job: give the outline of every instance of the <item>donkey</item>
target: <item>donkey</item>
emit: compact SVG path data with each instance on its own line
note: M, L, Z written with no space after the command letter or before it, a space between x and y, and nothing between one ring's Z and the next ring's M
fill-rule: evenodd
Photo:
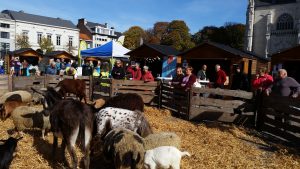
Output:
M53 133L54 138L53 143L53 157L55 156L58 142L57 141L58 137L62 137L62 141L63 159L64 163L68 165L65 155L65 148L67 147L71 157L72 161L72 168L77 169L78 160L75 151L76 140L83 145L84 154L84 167L87 169L89 168L90 158L89 156L90 144L92 137L93 126L94 118L94 108L77 100L69 99L62 100L62 97L54 88L48 87L44 93L39 92L45 97L44 101L45 115L50 117L51 129Z

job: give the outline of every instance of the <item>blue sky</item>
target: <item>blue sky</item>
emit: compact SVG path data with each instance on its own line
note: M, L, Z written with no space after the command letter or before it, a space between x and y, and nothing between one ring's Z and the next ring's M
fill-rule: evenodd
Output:
M190 33L194 33L203 27L212 25L219 26L223 25L226 22L231 22L246 23L246 16L247 0L105 0L25 0L0 0L0 10L9 9L18 11L23 10L28 13L53 17L58 17L70 20L75 24L77 24L77 19L81 18L85 18L89 21L101 23L107 22L109 25L115 27L117 31L123 32L132 26L139 26L145 29L152 28L155 22L160 21L184 20L190 29Z

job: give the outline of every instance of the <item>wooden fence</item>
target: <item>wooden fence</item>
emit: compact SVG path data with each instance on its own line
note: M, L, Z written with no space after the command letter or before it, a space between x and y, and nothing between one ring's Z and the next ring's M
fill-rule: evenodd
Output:
M295 143L300 144L300 98L295 98L275 96L268 97L264 96L258 113L259 120L258 121L259 125L259 129L278 138L279 139L285 141L291 141Z
M190 92L190 99L189 120L206 120L226 122L243 123L241 120L248 120L241 117L241 113L248 113L248 114L252 112L252 115L254 115L254 106L252 105L250 100L253 98L253 93L244 91L223 89L201 88L193 88Z
M189 119L189 102L190 104L189 97L190 93L188 92L186 92L180 89L177 89L171 86L167 83L162 82L161 84L160 101L159 100L160 106L161 108L165 108L170 110L178 116L180 116L186 119Z
M140 81L124 80L118 80L112 79L111 82L110 95L111 97L121 93L135 93L140 95L143 99L144 103L154 105L158 105L160 88L160 83L159 81L149 82Z

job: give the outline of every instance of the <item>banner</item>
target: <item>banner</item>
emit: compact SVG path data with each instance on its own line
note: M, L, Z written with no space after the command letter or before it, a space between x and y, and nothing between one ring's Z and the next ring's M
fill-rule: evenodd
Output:
M162 77L174 77L176 74L177 58L176 56L166 56L163 58Z
M83 40L81 40L79 46L78 51L79 49L78 56L78 61L79 65L83 64L81 62L81 50L86 50L87 48L87 43Z

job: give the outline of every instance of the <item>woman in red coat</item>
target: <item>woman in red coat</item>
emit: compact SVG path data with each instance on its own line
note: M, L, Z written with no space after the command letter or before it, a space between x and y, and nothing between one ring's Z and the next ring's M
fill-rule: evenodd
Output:
M145 66L143 67L144 73L142 76L142 80L146 81L144 82L154 81L154 78L151 72L152 71L147 70L150 68L147 66Z

